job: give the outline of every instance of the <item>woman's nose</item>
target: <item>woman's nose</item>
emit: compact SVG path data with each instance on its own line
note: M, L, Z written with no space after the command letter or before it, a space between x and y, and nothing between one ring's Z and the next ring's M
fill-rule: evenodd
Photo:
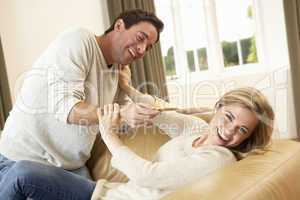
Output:
M231 123L228 123L225 129L225 134L228 136L233 136L236 132L236 127L234 123L233 122L229 122Z

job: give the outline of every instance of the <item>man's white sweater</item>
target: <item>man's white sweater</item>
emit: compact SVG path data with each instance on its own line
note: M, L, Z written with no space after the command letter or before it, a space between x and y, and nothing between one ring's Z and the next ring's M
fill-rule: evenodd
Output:
M75 104L84 101L95 106L100 106L116 101L119 97L125 99L125 95L120 93L118 89L118 69L116 65L109 69L96 40L95 35L84 29L74 29L63 33L54 41L50 45L46 50L34 64L31 70L26 73L23 84L18 94L15 104L6 122L0 141L0 153L8 158L12 160L28 160L35 161L68 169L74 169L82 167L90 156L91 149L98 131L98 126L73 125L66 123L69 113ZM82 120L82 124L86 123Z

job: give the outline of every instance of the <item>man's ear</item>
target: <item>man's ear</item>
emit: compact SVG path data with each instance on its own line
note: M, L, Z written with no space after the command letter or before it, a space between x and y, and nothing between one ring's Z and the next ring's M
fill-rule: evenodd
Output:
M115 23L114 28L114 30L119 31L123 31L125 28L125 24L123 20L122 19L118 19Z

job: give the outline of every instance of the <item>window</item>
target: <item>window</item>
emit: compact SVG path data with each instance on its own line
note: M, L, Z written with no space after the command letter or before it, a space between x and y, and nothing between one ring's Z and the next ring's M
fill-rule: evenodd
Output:
M254 63L258 62L256 55L256 51L255 36L254 28L255 26L253 18L253 8L251 0L240 0L236 1L230 0L215 0L217 21L218 27L219 38L222 45L222 49L224 65L226 67L243 65L249 63Z
M184 74L200 73L205 72L220 73L227 69L233 69L245 66L250 67L254 64L259 63L256 41L255 22L253 0L187 0L183 1L179 0L155 0L156 11L158 16L165 22L165 29L161 36L161 43L162 51L167 77L179 77Z

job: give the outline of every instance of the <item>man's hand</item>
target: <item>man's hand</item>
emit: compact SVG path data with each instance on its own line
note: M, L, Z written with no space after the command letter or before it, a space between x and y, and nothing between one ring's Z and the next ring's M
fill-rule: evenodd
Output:
M119 87L123 89L129 87L130 85L131 77L131 73L130 69L128 65L124 66L119 66Z
M158 110L147 104L140 103L134 104L136 103L131 103L121 108L120 113L121 117L129 126L133 127L137 127L145 125L147 126L152 124L152 119L160 113Z

